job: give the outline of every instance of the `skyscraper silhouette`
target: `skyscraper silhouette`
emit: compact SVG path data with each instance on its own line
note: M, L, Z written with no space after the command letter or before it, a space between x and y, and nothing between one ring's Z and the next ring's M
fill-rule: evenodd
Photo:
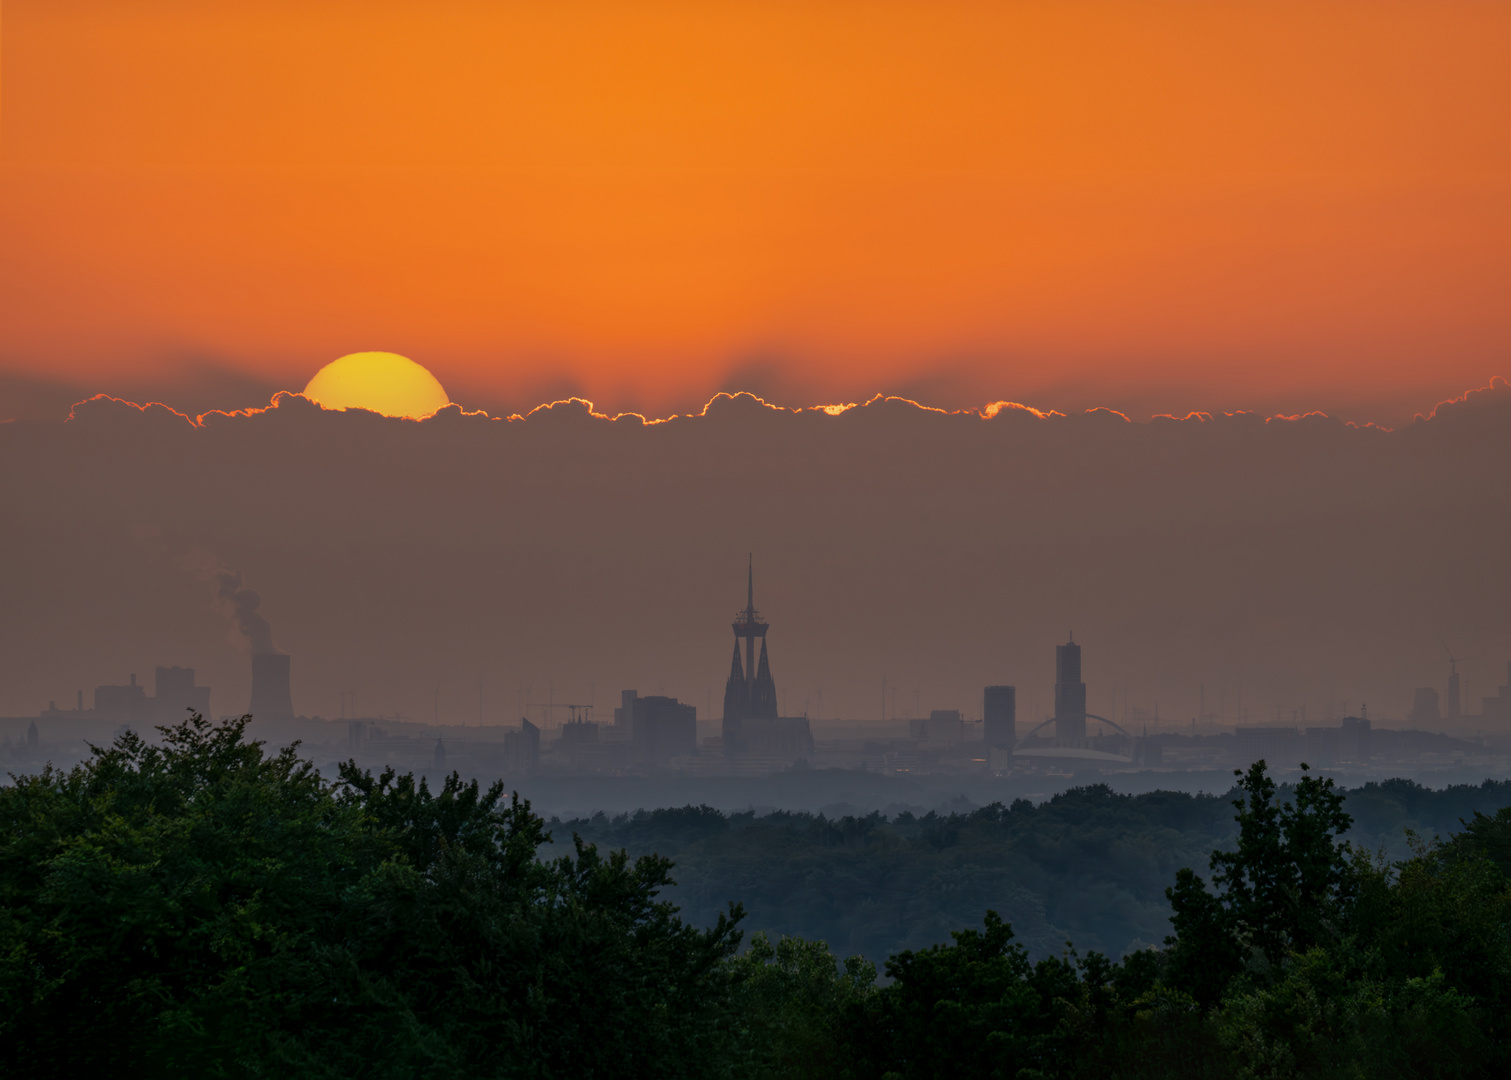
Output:
M1086 739L1086 685L1081 679L1081 647L1073 641L1073 632L1068 643L1056 647L1055 723L1056 739L1062 742L1077 742Z
M1016 696L1015 687L998 685L985 687L983 703L983 739L987 747L1010 749L1016 744Z

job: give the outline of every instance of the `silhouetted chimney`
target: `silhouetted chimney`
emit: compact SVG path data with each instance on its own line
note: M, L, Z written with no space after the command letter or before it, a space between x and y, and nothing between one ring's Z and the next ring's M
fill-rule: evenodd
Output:
M255 720L292 720L294 715L292 706L290 682L290 657L286 654L269 653L252 655L252 686L249 710Z

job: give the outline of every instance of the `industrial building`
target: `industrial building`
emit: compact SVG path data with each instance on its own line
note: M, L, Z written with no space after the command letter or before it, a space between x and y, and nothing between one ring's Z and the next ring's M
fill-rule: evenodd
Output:
M133 672L125 685L99 685L93 691L93 709L85 710L82 690L78 694L75 710L60 710L53 701L41 716L69 716L82 719L94 719L141 728L177 723L185 719L190 711L206 717L210 716L210 687L195 685L195 668L158 666L155 670L153 693L150 697Z
M1414 693L1413 705L1408 716L1409 722L1415 726L1436 725L1441 721L1440 702L1438 691L1432 687L1418 687Z

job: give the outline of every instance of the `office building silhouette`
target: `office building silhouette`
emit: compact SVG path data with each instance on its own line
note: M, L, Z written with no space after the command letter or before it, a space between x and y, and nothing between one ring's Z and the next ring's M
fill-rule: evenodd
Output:
M1055 722L1056 739L1062 743L1085 741L1086 736L1086 685L1081 679L1081 646L1075 643L1071 634L1068 643L1056 647Z
M983 739L987 747L1010 749L1016 742L1016 687L999 685L985 687L983 706Z

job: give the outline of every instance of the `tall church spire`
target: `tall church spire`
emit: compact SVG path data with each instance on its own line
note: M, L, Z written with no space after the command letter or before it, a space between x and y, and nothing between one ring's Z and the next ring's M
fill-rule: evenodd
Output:
M747 605L743 617L747 626L753 629L757 619L753 603L753 553L749 553L748 558L748 582ZM746 649L745 668L748 678L754 679L755 671L754 634L746 637ZM761 635L764 643L764 626L761 626ZM745 697L749 700L749 686Z
M723 714L726 719L738 721L748 712L749 689L741 663L740 644L737 638L734 644L730 673L726 685Z
M751 682L749 715L755 718L774 719L778 712L777 695L769 664L766 643L763 636L761 647L758 671Z

